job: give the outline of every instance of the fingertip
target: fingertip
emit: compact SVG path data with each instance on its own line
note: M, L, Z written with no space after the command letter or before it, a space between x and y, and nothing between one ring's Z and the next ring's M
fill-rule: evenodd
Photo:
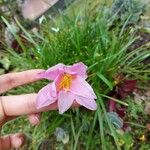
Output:
M39 124L40 122L40 114L38 113L36 114L30 114L29 117L29 122L34 126Z
M42 70L38 72L36 76L37 79L42 79L45 72L45 70L40 69Z
M11 147L14 148L18 148L22 146L23 145L24 145L26 138L26 136L22 133L18 133L10 136L11 142Z

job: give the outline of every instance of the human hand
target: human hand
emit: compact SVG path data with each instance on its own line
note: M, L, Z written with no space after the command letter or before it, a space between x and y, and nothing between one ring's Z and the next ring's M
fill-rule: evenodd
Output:
M40 121L40 117L39 113L44 111L53 110L57 109L57 103L54 103L49 106L46 107L41 109L36 109L36 104L35 106L37 93L33 93L31 94L20 95L14 96L0 96L0 127L6 123L6 122L15 118L22 115L28 115L29 117L29 121L34 125L38 124ZM1 75L0 78L0 94L1 94L11 89L19 86L22 85L34 82L41 79L38 78L38 74L44 70L38 69L34 69L36 70L30 70L22 72L16 73L10 73L5 75ZM12 134L2 137L0 137L0 150L8 150L12 148L17 148L21 146L24 142L25 140L25 136L23 133L19 133L17 134Z

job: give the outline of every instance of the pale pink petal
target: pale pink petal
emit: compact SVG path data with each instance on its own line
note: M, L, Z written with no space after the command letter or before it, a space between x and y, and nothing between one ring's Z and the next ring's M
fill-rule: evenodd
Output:
M72 80L70 91L75 94L86 98L92 99L96 99L97 98L92 88L84 79L79 76L76 77L76 78Z
M55 83L53 83L55 82L51 83L41 89L38 94L36 101L36 105L37 109L47 106L53 103L57 100L57 95Z
M75 100L75 98L74 94L71 93L67 91L60 91L58 97L58 103L59 113L61 114L68 110L71 106L72 105L74 100Z
M58 86L63 76L63 74L59 74L61 75L58 75L56 79L54 80L56 87Z
M85 79L87 78L87 72L86 74L87 68L88 67L81 62L80 62L78 63L77 63L72 66L66 66L65 68L66 72L70 74L71 73L72 75L73 72L80 76L81 77Z
M76 96L76 102L81 105L91 110L96 110L97 109L97 105L95 100L93 99L83 98L85 97L80 96Z
M43 72L38 75L42 78L44 78L50 80L55 80L58 75L63 73L64 71L64 67L65 65L60 63L50 68L44 72Z

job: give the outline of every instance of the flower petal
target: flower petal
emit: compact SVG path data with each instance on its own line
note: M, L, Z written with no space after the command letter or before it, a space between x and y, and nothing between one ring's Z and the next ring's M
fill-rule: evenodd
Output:
M57 96L55 83L53 83L55 82L51 83L41 89L38 94L36 101L36 105L37 109L47 106L53 103L57 100Z
M65 65L60 63L50 68L44 72L43 72L40 74L38 75L42 78L44 78L50 80L55 80L58 75L64 72L64 67Z
M86 74L87 68L88 67L81 62L80 62L78 63L77 63L72 66L66 66L65 68L66 72L70 74L70 72L74 72L75 73L81 77L85 79L87 78L87 72Z
M95 100L93 99L83 98L85 97L80 96L76 96L76 102L81 105L91 110L96 110L97 109L97 105Z
M70 91L76 95L77 95L87 98L92 99L96 99L97 98L92 88L84 79L79 76L76 77L76 78L72 80L72 82L71 86Z
M74 94L71 93L67 91L60 91L58 97L58 103L59 113L61 114L68 110L71 106L72 105L74 100L75 100L75 98Z

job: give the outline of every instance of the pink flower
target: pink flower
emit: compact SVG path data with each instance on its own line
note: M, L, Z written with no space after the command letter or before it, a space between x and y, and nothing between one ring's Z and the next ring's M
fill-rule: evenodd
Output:
M40 90L37 97L36 104L36 105L38 109L49 105L55 102L59 103L58 104L59 113L61 114L68 110L70 108L74 101L75 101L79 104L91 110L96 110L97 106L96 101L95 103L96 96L92 88L85 80L87 77L86 70L87 72L87 66L86 66L81 62L75 64L71 66L66 66L63 64L58 64L42 73L40 75L41 78L45 78L49 80L53 80L53 82L49 84Z

